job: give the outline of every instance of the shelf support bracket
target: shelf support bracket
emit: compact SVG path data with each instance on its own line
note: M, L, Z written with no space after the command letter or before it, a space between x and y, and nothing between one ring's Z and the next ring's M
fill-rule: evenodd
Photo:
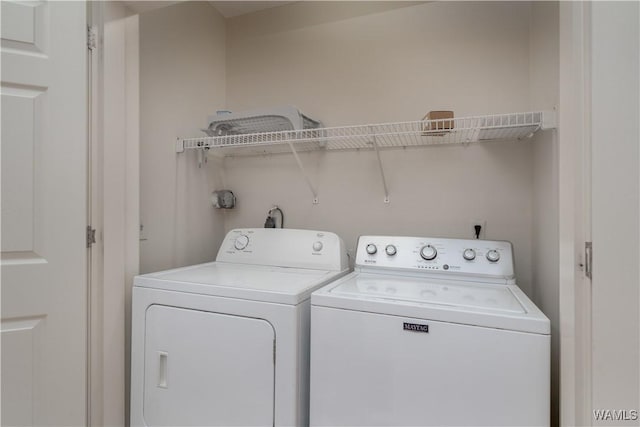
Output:
M289 141L288 144L299 168L313 196L313 204L319 204L318 194L309 177L305 170L304 166L301 161L297 152L291 141Z
M557 128L557 113L554 107L554 110L547 111L543 111L542 114L542 122L540 127L544 130L549 129L553 129Z
M178 137L176 140L176 153L182 153L185 151L183 139Z
M377 157L379 169L382 181L384 192L384 203L389 204L390 202L388 189L384 172L384 170L377 141L376 135L372 131L372 141L375 152Z

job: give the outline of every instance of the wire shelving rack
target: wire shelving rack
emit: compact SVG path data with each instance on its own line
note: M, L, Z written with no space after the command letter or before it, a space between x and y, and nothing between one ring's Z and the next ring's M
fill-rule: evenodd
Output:
M317 193L306 173L298 154L300 152L323 150L327 151L342 150L374 150L378 158L385 194L385 203L390 202L379 151L386 149L458 144L464 145L479 142L505 140L520 140L530 138L540 129L551 129L556 127L555 111L528 112L453 118L445 119L386 123L283 131L187 138L178 138L176 142L176 152L180 153L186 150L201 150L201 160L206 154L222 157L249 156L288 153L293 154L314 196L314 203L318 203Z

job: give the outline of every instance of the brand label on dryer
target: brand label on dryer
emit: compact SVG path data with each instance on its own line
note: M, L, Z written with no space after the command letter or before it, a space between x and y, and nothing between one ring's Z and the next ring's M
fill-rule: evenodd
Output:
M417 324L404 322L403 325L403 329L409 331L418 332L429 333L429 325Z

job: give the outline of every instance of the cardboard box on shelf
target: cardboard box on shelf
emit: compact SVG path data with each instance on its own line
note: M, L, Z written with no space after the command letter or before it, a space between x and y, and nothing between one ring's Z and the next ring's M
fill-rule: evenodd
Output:
M429 111L421 120L429 122L424 124L423 131L423 135L434 136L441 136L446 134L448 132L432 132L438 130L450 130L454 128L454 111Z

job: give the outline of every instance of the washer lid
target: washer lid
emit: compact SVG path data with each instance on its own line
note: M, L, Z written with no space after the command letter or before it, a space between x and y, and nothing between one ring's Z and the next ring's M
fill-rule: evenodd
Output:
M203 264L143 275L134 277L134 286L144 287L174 291L253 300L286 304L297 304L306 299L317 288L345 274L346 270L341 272L335 271L304 269L280 267L225 263L221 262L211 262Z
M312 305L357 310L377 313L426 319L536 333L549 334L549 321L516 285L490 284L448 280L435 281L411 277L382 274L355 272L314 293L312 297Z

